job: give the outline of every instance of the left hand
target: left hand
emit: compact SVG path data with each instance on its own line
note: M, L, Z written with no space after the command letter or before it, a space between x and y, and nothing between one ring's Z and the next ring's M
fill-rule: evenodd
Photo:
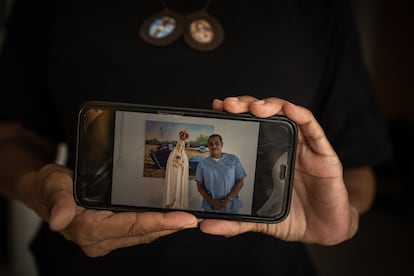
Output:
M297 241L330 245L337 244L350 238L357 232L359 215L356 208L350 204L347 189L344 183L342 165L336 153L325 135L323 130L310 110L278 98L268 98L260 100L250 96L242 96L238 97L230 97L223 100L214 100L212 109L223 110L233 113L249 112L258 117L268 117L276 114L285 115L297 123L298 127L298 139L295 168L291 206L289 215L282 222L273 224L204 219L198 224L203 232L217 235L232 236L251 231L260 232L288 241Z

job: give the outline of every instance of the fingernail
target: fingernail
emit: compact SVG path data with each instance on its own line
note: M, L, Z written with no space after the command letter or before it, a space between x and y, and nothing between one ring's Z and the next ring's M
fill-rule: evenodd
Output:
M226 100L229 101L239 101L239 98L237 97L227 97Z

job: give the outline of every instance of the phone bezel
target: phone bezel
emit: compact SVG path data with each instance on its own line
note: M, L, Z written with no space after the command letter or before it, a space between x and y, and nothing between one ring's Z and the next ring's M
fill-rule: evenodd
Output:
M270 123L281 122L288 125L292 131L290 145L293 145L289 150L290 159L288 161L289 165L287 171L288 175L288 179L283 202L283 209L281 213L273 217L242 214L235 214L216 212L208 212L189 209L184 211L191 213L200 218L220 219L252 222L275 223L282 221L289 215L293 185L293 179L295 163L297 139L297 127L296 123L285 116L281 115L276 115L266 118L262 118L256 117L248 113L236 114L220 111L202 109L179 107L148 105L115 102L95 101L87 101L79 109L75 133L76 131L74 182L73 191L76 203L82 207L103 210L110 210L118 212L127 211L144 211L163 212L178 211L174 209L159 207L132 206L94 203L85 199L80 196L78 184L79 172L79 160L80 156L79 152L81 139L80 130L82 126L82 115L84 111L91 108L102 109L109 109L115 111L123 111L138 112L156 114L164 114L218 119L235 120L259 122L272 122Z

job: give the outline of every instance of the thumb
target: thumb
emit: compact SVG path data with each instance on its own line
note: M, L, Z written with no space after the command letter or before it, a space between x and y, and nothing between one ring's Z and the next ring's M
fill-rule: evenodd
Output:
M76 210L77 206L73 198L73 196L65 191L59 191L53 195L50 199L49 204L49 226L52 231L61 231L67 227L71 222L76 214Z
M74 199L73 192L73 182L71 172L66 168L55 165L46 166L39 174L41 179L44 179L45 184L44 185L45 205L48 214L47 219L50 229L54 231L60 231L66 228L72 221L76 213L77 204Z

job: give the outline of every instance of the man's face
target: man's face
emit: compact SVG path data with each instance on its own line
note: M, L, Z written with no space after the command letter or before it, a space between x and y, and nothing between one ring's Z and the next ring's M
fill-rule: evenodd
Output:
M211 137L208 141L208 146L210 153L210 154L212 157L217 158L221 157L222 151L223 143L221 142L219 137Z

